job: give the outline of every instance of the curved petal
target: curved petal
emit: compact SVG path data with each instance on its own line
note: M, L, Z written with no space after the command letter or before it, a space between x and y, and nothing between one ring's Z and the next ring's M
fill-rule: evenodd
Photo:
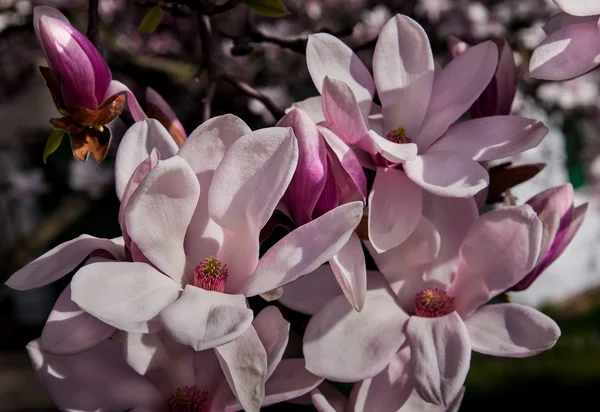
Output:
M330 259L331 268L345 296L357 311L361 311L364 306L365 297L367 286L367 276L365 259L361 242L356 233L352 233L348 241L337 254Z
M374 147L383 157L391 162L403 162L413 160L417 157L418 147L415 143L395 143L381 136L374 131L370 131L368 135Z
M490 184L487 170L475 161L455 152L441 151L430 151L403 165L406 175L415 183L431 193L447 197L471 197Z
M245 332L252 322L253 314L247 307L245 298L241 295L233 295L212 291L205 290L188 284L179 298L160 312L159 317L164 328L179 343L190 346L197 351L213 348L235 340Z
M322 93L323 83L326 76L342 81L348 85L356 97L364 117L369 114L375 88L371 74L362 62L347 45L332 35L323 33L309 35L306 52L307 65L315 87Z
M127 104L133 118L137 122L146 119L147 117L136 98L132 91L124 84L118 81L112 80L109 85L105 92L104 99L106 99L109 97L121 92L125 92L127 96Z
M597 20L593 21L569 25L552 33L535 49L530 60L529 75L535 78L549 80L566 80L583 74L600 64L600 35Z
M428 153L439 150L455 152L477 161L488 161L508 157L538 146L544 136L548 133L548 129L542 122L517 116L490 116L471 120L452 125L444 135L434 144L430 148Z
M584 16L576 16L562 12L555 15L548 19L542 28L546 34L549 35L558 30L570 25L592 21L598 21L598 15Z
M242 136L252 132L243 120L231 114L227 114L207 120L195 129L186 140L177 154L188 163L198 179L200 186L200 196L185 238L185 252L192 264L198 264L209 255L216 255L223 240L222 229L209 217L208 208L209 189L216 169L230 146Z
M276 306L268 306L261 311L256 317L252 323L265 349L267 356L267 373L265 379L268 380L281 361L288 342L290 327L290 323L285 320Z
M277 301L298 312L311 315L315 314L334 298L341 295L342 293L331 268L329 265L322 265L311 273L301 277L283 287L283 294Z
M542 236L542 224L530 206L524 205L517 207L506 207L486 213L473 224L459 251L459 262L455 277L448 293L455 298L455 308L464 318L490 299L508 289L522 279L536 264L540 251Z
M52 310L44 327L39 341L42 350L50 354L59 355L69 355L78 353L91 348L110 337L114 333L115 328L101 321L80 309L71 299L71 288L69 284L58 298Z
M269 291L293 281L299 277L310 273L338 253L348 240L362 218L363 208L362 202L353 202L338 207L310 222L296 229L279 241L262 256L254 272L240 291L247 296L252 296Z
M294 174L281 200L285 205L296 225L300 226L310 221L317 203L323 191L327 177L327 154L325 144L315 124L305 113L298 109L294 109L284 116L276 125L282 127L291 127L297 139L298 149L298 163Z
M458 411L465 393L465 388L464 385L456 396L447 407L437 405L424 401L414 389L402 408L396 412L412 412L416 411L423 412L456 412Z
M117 195L121 200L128 183L138 165L149 157L153 149L157 148L161 159L168 159L177 153L178 149L177 145L164 127L156 119L147 119L136 123L127 130L120 143L117 151L115 163L115 183Z
M127 237L128 248L130 246L130 239L127 233L124 218L124 213L129 200L139 185L148 174L160 161L160 154L156 148L154 148L147 159L143 160L134 170L121 195L121 203L119 211L119 222L124 238Z
M180 283L186 274L187 267L184 246L184 240L187 229L197 204L200 190L196 177L191 169L182 158L176 156L159 163L144 179L130 198L125 210L124 215L128 234L146 258L162 271L173 279L176 283Z
M322 96L314 96L301 101L293 103L289 109L286 109L286 113L296 108L300 109L307 114L314 123L319 123L325 121L325 117L323 113L322 104Z
M127 410L138 407L152 410L162 404L162 400L159 394L151 382L138 374L123 361L120 352L120 344L115 341L107 340L92 349L73 355L61 356L53 355L43 352L37 340L29 343L26 348L37 375L50 398L55 405L62 410L92 411Z
M169 132L179 147L184 143L187 136L185 129L179 120L177 116L171 107L160 94L150 87L146 87L146 100L148 109L151 118L153 113L161 123Z
M309 399L318 412L343 412L347 410L348 399L326 382L323 383L313 390Z
M419 395L427 402L445 406L449 405L459 392L465 380L470 366L471 350L468 332L461 318L457 312L453 312L445 316L433 318L426 318L415 316L411 317L406 328L407 338L411 352L411 363L415 388Z
M47 285L61 278L69 273L73 270L91 253L95 250L104 250L110 253L118 260L124 260L124 248L108 239L103 239L84 234L72 240L66 242L52 249L16 272L6 281L6 285L17 290L27 290Z
M432 91L434 76L434 65L431 47L426 33L418 23L409 17L398 14L385 24L381 31L374 51L373 62L374 77L379 97L382 103L385 126L385 131L392 130L399 126L403 126L411 138L415 136L421 127L426 113Z
M492 41L486 41L470 48L453 59L435 78L431 95L432 96L423 125L417 137L412 140L419 145L420 151L424 150L437 140L462 114L466 112L485 89L494 75L498 61L498 49Z
M393 356L388 366L380 373L374 377L360 382L355 385L350 396L350 403L353 407L353 412L386 411L398 411L405 403L413 391L412 376L412 372L410 364L410 351L408 345Z
M106 323L124 331L144 333L156 330L155 325L151 322L161 310L176 300L179 293L179 288L172 280L147 264L135 262L99 262L82 267L75 275L71 283L71 299L82 309Z
M555 3L565 12L574 15L579 16L600 15L600 5L597 1L593 0L554 0Z
M533 356L553 347L561 334L560 328L552 319L533 308L517 304L508 303L486 305L475 312L464 321L470 337L473 350L482 353L495 356L519 358Z
M421 217L422 207L422 189L412 182L403 171L389 168L378 168L369 197L369 213L368 226L369 238L376 251L380 253L398 246L409 237L417 225Z
M376 274L370 274L370 289L366 292L365 306L361 312L355 311L342 294L332 300L309 321L303 340L303 350L306 361L306 368L316 375L339 382L352 382L373 377L382 371L389 363L404 341L403 330L408 317L399 306L386 286L385 280Z
M271 377L266 383L265 390L265 398L262 407L294 399L311 391L324 381L324 379L313 374L306 370L304 359L283 359Z
M228 384L245 411L252 412L258 412L265 396L265 378L267 370L267 356L260 340L254 328L250 326L245 333L233 341L215 348L219 362L225 375Z

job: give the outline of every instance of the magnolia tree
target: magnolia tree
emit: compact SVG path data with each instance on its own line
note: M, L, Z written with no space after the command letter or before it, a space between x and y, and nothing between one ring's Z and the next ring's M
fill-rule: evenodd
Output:
M22 291L47 285L78 269L56 302L40 337L26 346L37 376L55 405L63 410L102 411L258 411L261 407L285 401L312 405L320 411L456 411L461 405L472 352L502 357L530 357L552 348L561 335L557 323L535 309L510 302L507 293L534 287L536 278L564 251L583 222L587 205L575 207L571 185L549 189L518 205L509 190L536 173L505 164L490 168L488 161L506 158L539 145L549 129L539 121L509 114L518 79L510 45L501 39L470 45L457 38L448 38L451 60L444 68L434 59L427 34L420 23L405 15L393 15L381 29L373 50L371 71L347 44L332 34L314 33L306 39L277 41L305 56L309 73L319 94L284 110L251 86L219 74L219 63L211 54L211 17L245 3L260 13L286 14L285 5L275 0L214 2L168 2L156 5L144 19L142 30L152 30L160 23L162 8L185 8L198 16L207 73L215 81L224 80L262 101L277 119L274 126L254 131L235 114L210 117L215 88L208 82L199 126L188 135L172 109L156 91L148 89L143 109L127 85L111 79L111 71L97 48L97 16L91 2L88 38L82 34L56 9L40 6L34 9L34 29L49 66L40 69L60 115L50 120L54 130L43 157L49 156L68 132L76 159L102 162L111 141L110 122L122 117L130 126L119 143L115 165L115 189L121 203L118 221L123 236L107 240L84 234L57 246L13 274L5 284ZM600 44L597 23L600 7L594 0L554 1L563 10L544 26L548 36L532 55L530 76L559 81L580 75L597 66ZM350 394L341 392L339 383L353 383Z

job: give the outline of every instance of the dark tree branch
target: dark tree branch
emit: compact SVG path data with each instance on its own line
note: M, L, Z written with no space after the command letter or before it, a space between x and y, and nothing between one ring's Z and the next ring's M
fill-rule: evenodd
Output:
M219 78L248 96L256 99L260 101L271 113L276 120L277 121L282 118L286 113L278 107L270 98L263 93L257 90L248 84L227 74L223 74Z
M86 34L91 43L97 48L99 49L99 14L98 12L99 0L89 0L88 7L88 25Z
M200 34L201 46L201 69L207 73L206 82L206 88L202 106L202 118L204 122L211 117L212 103L216 87L216 68L214 63L212 29L210 17L198 11L198 22Z

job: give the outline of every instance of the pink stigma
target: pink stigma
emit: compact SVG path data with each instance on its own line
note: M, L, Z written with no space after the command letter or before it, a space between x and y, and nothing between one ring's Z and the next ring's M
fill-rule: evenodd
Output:
M435 288L433 289L426 289L416 294L415 301L415 313L417 316L431 318L444 316L454 311L454 298L447 295L447 293L440 289Z
M405 129L403 126L398 126L397 128L391 131L386 135L386 139L392 142L400 144L410 143L412 142L410 138L409 138Z
M176 390L168 399L169 412L203 412L208 410L208 393L205 391L200 391L194 386L184 386L176 389Z
M194 286L207 290L220 292L224 292L225 287L225 283L228 277L228 270L226 265L222 265L218 259L212 256L210 256L203 261L194 271Z

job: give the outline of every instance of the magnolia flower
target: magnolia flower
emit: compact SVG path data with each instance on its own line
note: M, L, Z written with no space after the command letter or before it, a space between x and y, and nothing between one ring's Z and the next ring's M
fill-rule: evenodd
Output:
M325 118L343 139L369 154L362 157L363 165L377 171L369 199L369 238L377 252L388 250L405 241L418 224L422 214L424 190L439 196L469 198L488 185L488 173L478 162L506 157L537 146L548 130L541 122L514 116L497 116L475 119L452 125L475 101L487 87L497 67L497 47L489 41L470 48L452 60L448 66L436 74L430 44L423 28L407 16L397 15L386 24L381 32L375 49L373 66L374 80L364 65L351 49L330 34L318 34L310 37L307 48L307 63L314 83L323 96L322 105ZM382 109L372 102L375 88L382 103Z
M98 51L87 38L73 27L62 13L52 7L36 6L34 10L34 29L50 68L40 67L41 72L52 95L55 105L63 117L49 120L54 127L70 133L74 157L85 161L90 151L97 162L101 161L106 155L112 134L106 125L119 116L127 102L135 120L144 119L145 115L131 91L124 84L113 80L110 69Z
M553 0L563 11L548 20L543 29L548 36L534 51L531 58L529 69L531 77L549 80L564 80L579 76L596 67L600 62L597 58L600 54L600 38L598 24L600 17L600 3L593 0Z
M473 118L478 118L488 116L508 115L511 110L512 103L515 97L518 83L517 74L517 69L513 55L513 51L507 41L501 38L495 38L491 40L496 44L499 51L499 58L496 70L491 82L487 86L483 92L470 108L470 112ZM448 47L453 59L465 51L471 46L465 42L451 35L448 40Z
M126 333L121 339L104 341L91 349L75 355L58 356L44 352L38 340L31 342L27 348L36 372L46 391L57 407L63 410L126 410L139 408L146 410L191 410L201 412L242 410L234 394L242 389L247 374L256 373L257 369L266 369L265 385L249 389L256 391L264 391L264 406L294 398L308 392L324 380L305 370L303 359L281 359L288 342L289 326L275 307L267 307L253 321L253 332L257 345L244 345L248 341L243 339L224 345L222 351L224 355L217 355L214 350L199 351L174 343L165 333L149 334ZM231 364L229 356L233 352L243 356L240 364ZM99 396L98 387L108 389ZM223 372L219 363L226 365ZM182 409L185 405L191 409Z
M358 160L351 149L337 136L328 129L317 125L300 109L294 109L278 122L278 126L291 126L298 140L299 154L298 166L282 199L283 206L295 224L300 226L320 217L324 214L350 202L359 201L364 203L367 192L366 178ZM353 233L346 244L329 262L342 290L356 310L361 310L364 304L364 296L366 292L366 267L361 242L357 234Z
M537 214L542 223L544 228L540 255L536 265L526 277L509 290L513 291L521 291L526 289L541 275L543 271L559 257L570 243L582 224L588 208L587 203L575 208L573 198L573 186L569 183L562 186L546 190L536 195L527 202Z
M295 310L313 315L305 332L303 347L307 369L313 373L331 380L348 382L368 380L362 396L378 399L385 395L386 410L398 410L415 390L427 402L449 406L459 393L468 373L471 350L496 356L511 357L530 357L553 346L561 333L558 326L548 317L531 308L511 303L485 305L489 300L519 282L535 265L539 255L543 226L529 205L499 209L485 214L472 225L459 250L458 269L443 273L431 272L440 249L440 237L433 226L422 222L407 241L393 250L372 256L383 274L369 272L365 308L360 312L355 312L329 282L327 276L309 275L285 287L281 302Z

